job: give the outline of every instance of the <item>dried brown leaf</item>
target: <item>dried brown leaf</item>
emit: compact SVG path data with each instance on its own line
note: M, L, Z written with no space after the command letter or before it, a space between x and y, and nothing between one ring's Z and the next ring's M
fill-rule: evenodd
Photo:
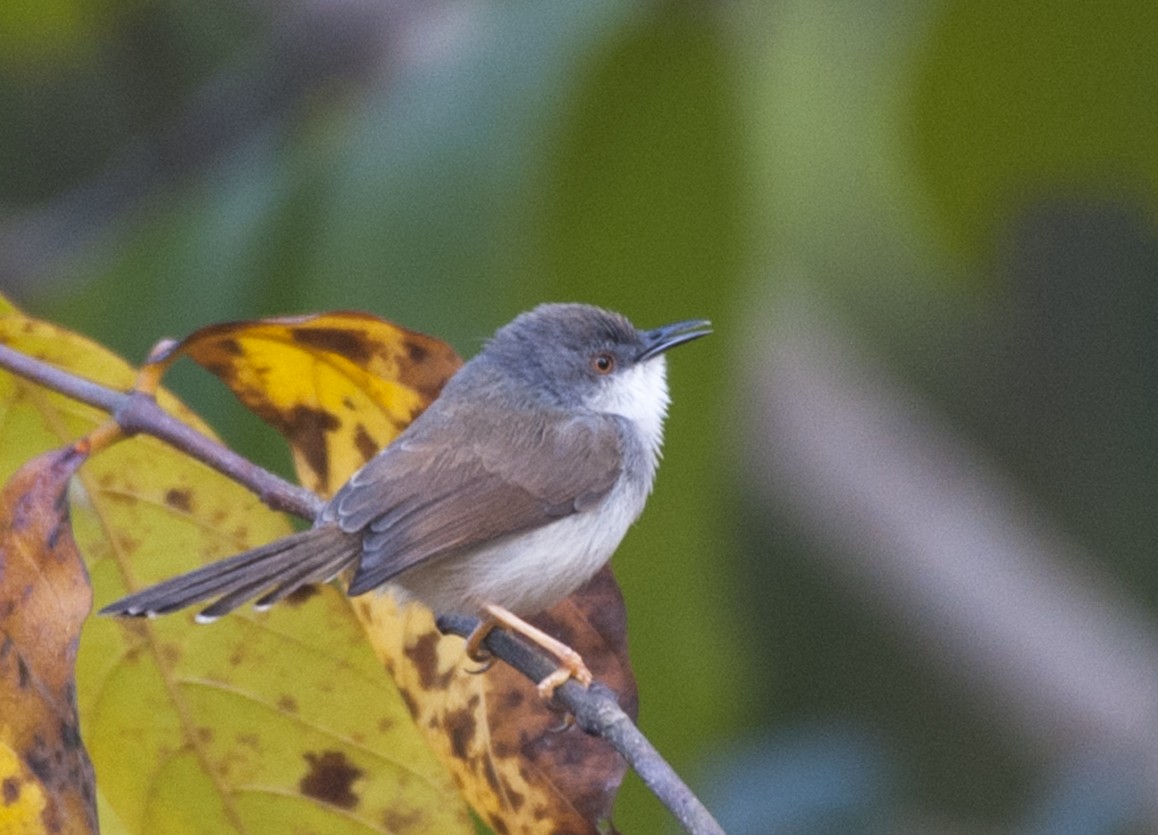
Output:
M97 827L93 769L81 740L76 701L75 665L81 627L91 608L92 596L88 575L72 537L66 496L69 480L85 457L71 447L41 455L21 468L0 493L0 832L93 833Z

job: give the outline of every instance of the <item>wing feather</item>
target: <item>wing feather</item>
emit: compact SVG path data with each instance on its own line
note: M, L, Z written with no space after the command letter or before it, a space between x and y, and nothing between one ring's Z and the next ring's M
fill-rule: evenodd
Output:
M418 563L452 552L476 547L497 539L544 525L571 514L595 509L616 484L621 469L623 436L618 417L599 415L572 417L547 415L530 431L517 432L508 419L478 420L472 427L473 442L439 436L438 427L422 436L401 439L368 464L334 497L329 511L345 532L362 532L362 556L348 593L366 592Z

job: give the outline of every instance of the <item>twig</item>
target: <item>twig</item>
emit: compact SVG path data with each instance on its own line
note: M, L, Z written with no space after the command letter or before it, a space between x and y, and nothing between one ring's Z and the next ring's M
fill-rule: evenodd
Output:
M254 492L267 506L313 521L324 504L316 495L261 468L164 411L147 391L120 392L57 368L0 344L0 366L33 382L109 413L126 435L145 434L158 438ZM619 706L612 690L598 683L586 688L571 680L557 689L555 698L575 716L578 725L587 733L608 740L691 835L723 835L721 827ZM554 671L557 665L551 658L502 629L494 629L485 640L486 649L536 683ZM443 616L438 619L440 631L467 636L478 622L470 617Z
M603 738L619 752L661 802L670 810L687 832L693 835L723 835L723 830L704 806L621 708L613 690L597 682L588 689L571 679L555 690L555 699L573 714L579 727L588 734ZM534 682L540 681L556 670L558 663L543 651L532 647L511 632L495 629L482 641L487 650ZM435 622L442 633L468 637L479 623L477 619L464 616L440 615Z
M36 383L111 414L126 434L149 434L202 462L254 492L271 509L292 513L308 520L315 518L323 503L315 494L299 486L291 484L258 466L164 411L150 395L139 391L121 392L70 373L16 351L0 343L0 366Z

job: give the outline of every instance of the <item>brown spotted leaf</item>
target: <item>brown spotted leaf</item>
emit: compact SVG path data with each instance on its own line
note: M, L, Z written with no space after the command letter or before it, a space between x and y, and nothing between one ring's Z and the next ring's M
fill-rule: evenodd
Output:
M172 358L185 354L221 378L247 407L280 431L289 440L301 484L319 493L342 481L393 438L428 405L461 362L451 348L443 342L360 312L335 313L213 325L194 332L173 349Z
M461 640L439 638L427 611L411 606L400 613L407 623L406 631L375 629L376 643L387 661L419 726L428 731L432 746L451 769L467 800L498 833L594 832L596 823L610 816L611 807L627 765L603 740L585 735L574 727L559 732L563 717L545 707L534 686L512 668L498 663L481 676L468 673L473 664L464 658ZM548 611L529 620L579 651L597 680L613 688L628 715L636 715L636 688L627 657L625 612L619 587L607 566L585 586ZM358 603L367 619L378 625L386 606Z
M67 498L68 481L85 458L70 447L38 457L21 468L0 493L0 832L81 834L96 832L96 800L92 766L81 740L76 700L75 665L81 627L91 608L92 594L87 573L70 531Z
M461 639L442 637L428 611L414 604L400 610L388 595L366 595L353 602L381 659L395 678L415 720L469 802L500 833L594 833L598 821L607 817L626 765L608 745L573 728L557 734L561 718L543 705L532 683L501 663L483 675L471 675ZM251 409L268 420L289 438L302 482L329 496L363 463L427 406L459 363L444 344L361 314L328 315L211 327L194 334L177 347L220 376ZM626 709L635 710L635 687L626 655L623 602L609 569L587 587L538 617L537 623L579 650L596 676L619 693Z
M324 586L299 595L264 615L248 609L209 626L194 625L188 612L150 620L91 618L83 632L76 672L82 731L98 775L98 799L104 835L127 833L409 833L465 833L473 829L456 789L415 729L397 689L382 670L343 594ZM155 581L288 533L293 527L243 488L154 438L139 435L100 452L81 468L70 489L73 531L89 566L98 606ZM89 431L107 418L98 411L0 371L0 478L11 474L20 462ZM130 388L137 371L101 347L61 328L26 317L0 299L0 342L115 388ZM161 406L201 432L209 429L163 389L156 395Z

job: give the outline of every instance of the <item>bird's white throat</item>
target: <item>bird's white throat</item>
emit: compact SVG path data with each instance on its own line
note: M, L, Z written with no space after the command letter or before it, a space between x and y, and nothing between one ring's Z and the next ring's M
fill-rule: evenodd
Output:
M594 411L621 416L630 420L638 428L641 437L653 460L658 457L662 444L664 422L670 401L666 379L666 358L660 355L633 366L612 377L587 404Z

